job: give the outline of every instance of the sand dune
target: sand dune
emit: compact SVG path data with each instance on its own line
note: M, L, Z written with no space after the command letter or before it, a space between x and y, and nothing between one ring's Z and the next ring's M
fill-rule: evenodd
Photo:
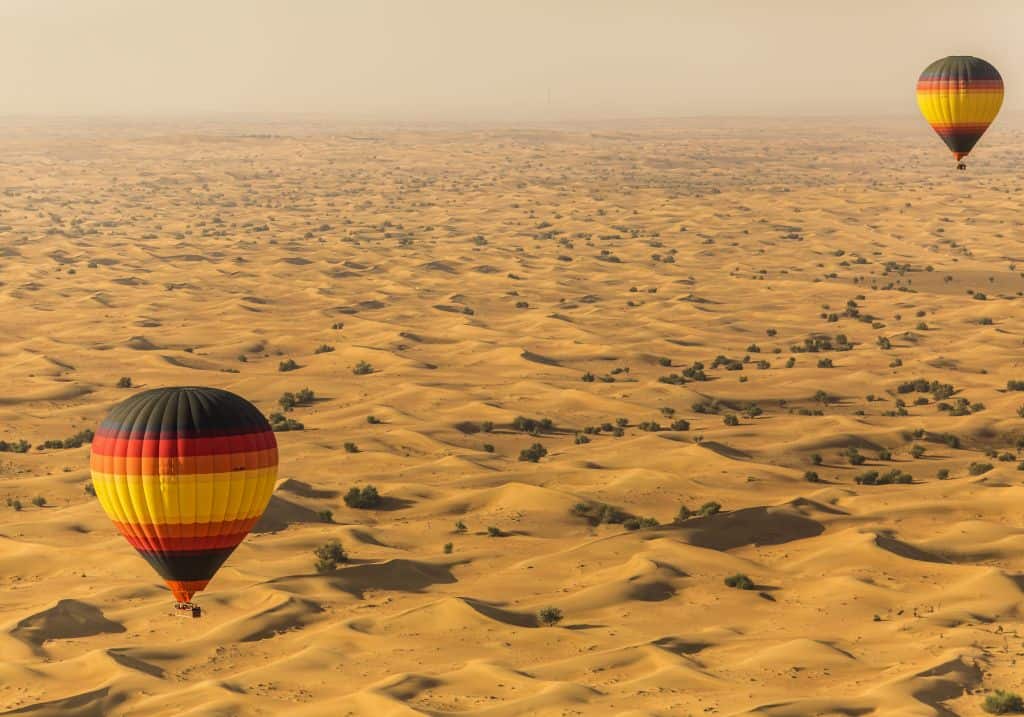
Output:
M49 137L26 129L6 136L0 216L0 441L0 592L0 714L80 716L113 715L620 715L981 715L981 693L997 688L1023 691L1019 668L1024 580L1021 464L1024 433L1020 321L1024 255L1019 249L1019 133L1006 123L990 131L969 172L956 174L916 124L822 121L814 123L651 123L591 130L382 129L367 143L342 128L207 126L100 127ZM148 565L119 537L88 491L88 446L63 446L135 389L184 384L214 385L243 394L269 415L284 393L309 388L316 397L286 412L305 429L278 433L281 475L266 514L199 599L206 614L194 622L169 615L170 595ZM334 537L350 558L326 575L315 571L313 550ZM384 497L373 510L346 505L349 488L371 485ZM538 613L549 606L562 610L561 623L545 627ZM725 584L737 573L749 577L749 591Z

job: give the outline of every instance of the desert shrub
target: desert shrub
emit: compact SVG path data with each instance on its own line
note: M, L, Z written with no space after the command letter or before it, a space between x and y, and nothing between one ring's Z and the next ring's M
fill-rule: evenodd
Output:
M949 469L943 468L938 470L936 475L939 480L944 480L948 479L949 475Z
M672 364L672 360L667 357L660 357L658 360L659 365L666 367L670 367Z
M365 375L372 374L374 370L373 366L367 362L360 360L355 366L352 370L353 374L358 375Z
M623 526L626 530L633 531L640 529L640 523L639 519L635 518L629 518L623 522Z
M279 362L279 366L278 368L279 372L286 372L295 370L301 367L297 364L294 360L289 358L284 361Z
M17 512L22 510L23 507L21 501L17 499L8 499L8 504L11 508Z
M547 455L547 450L541 443L534 443L531 447L521 450L519 457L519 461L537 463L543 457Z
M130 388L133 386L131 377L124 376L120 377L116 385L119 388Z
M911 455L916 459L922 458L925 453L925 449L922 445L915 444L911 449Z
M854 477L855 482L860 485L873 485L877 484L877 480L879 475L878 471L872 471L863 472Z
M1019 713L1024 712L1024 699L1019 695L1015 693L997 689L992 693L987 695L982 705L983 710L992 714L1000 714Z
M728 426L735 426L739 425L739 421L738 417L734 414L726 414L723 418L723 423Z
M645 421L638 424L638 428L643 431L650 432L657 432L662 430L661 426L658 422L654 421Z
M690 424L688 420L682 419L675 419L671 425L671 430L676 431L688 431L690 428Z
M489 537L498 537L502 536L502 531L498 527L494 526L487 526L487 533Z
M90 481L84 485L84 492L88 495L95 497L96 493L94 485Z
M592 524L616 524L623 523L632 516L617 508L604 503L577 503L572 509L573 514L578 516L587 518Z
M881 449L878 453L878 460L885 461L889 461L892 459L891 452L887 449Z
M1012 391L1024 391L1024 380L1009 380L1006 386L1007 390Z
M314 349L314 354L320 354L327 353L335 351L335 347L327 344L322 344Z
M745 590L752 590L755 586L754 582L747 576L741 573L739 573L726 577L724 580L725 585L731 588Z
M339 563L347 562L348 557L341 543L338 539L332 539L320 546L313 551L317 559L314 565L317 572L322 574L333 572L337 567Z
M878 471L867 471L857 475L855 478L855 483L863 485L878 485L901 484L908 484L912 482L912 476L898 469L894 469L880 475Z
M467 532L467 526L462 519L456 521L454 525L454 529L456 533L463 534Z
M372 425L376 425L381 423L380 419L374 415L368 415L366 418L367 423Z
M806 481L816 483L821 482L820 478L817 472L813 471L805 471L804 478Z
M285 412L289 411L297 406L310 404L314 401L315 393L308 388L304 388L295 393L286 392L278 399L278 403Z
M271 413L268 419L272 430L276 432L282 432L304 430L304 424L296 420L284 416L284 414L279 412Z
M347 506L358 509L372 509L378 507L382 500L376 488L370 484L361 489L354 486L345 494L344 501Z
M40 496L36 496L31 499L32 504L38 507L44 507L47 503L46 497Z
M481 430L484 432L489 433L493 431L494 427L494 423L491 421L483 421L481 424Z
M673 523L680 524L692 517L693 514L686 505L681 505L677 514L673 520Z
M358 453L359 449L357 445L353 442L345 442L343 445L344 450L348 453Z
M707 517L719 513L721 509L721 505L718 502L710 501L705 503L698 509L697 514L702 517Z
M23 439L10 442L0 440L0 452L26 453L31 448L31 444Z
M521 416L517 416L514 420L512 425L515 430L535 435L542 433L548 433L554 430L555 426L552 420L548 418L534 419Z
M575 437L574 442L578 445L585 444L589 443L591 439L586 435L582 433L578 433Z
M975 476L981 475L993 469L993 465L989 463L979 462L973 462L970 464L969 471L970 475Z
M494 453L495 451L495 446L492 444L486 443L482 445L482 447L484 451L490 453Z
M329 523L333 522L333 511L326 509L318 512L318 517L322 522Z
M814 453L810 456L812 464L817 465L821 465L823 461L822 456L818 453Z
M856 447L849 447L845 452L848 460L851 465L863 465L866 459L863 455L861 455Z
M541 608L538 613L538 621L542 624L549 627L555 625L561 621L564 617L562 611L558 608L551 606L546 606L548 607Z
M449 542L448 542L443 545L443 550L445 554L451 554L453 551L453 543Z
M581 380L585 382L594 382L595 378L594 374L590 372L586 372L581 376Z

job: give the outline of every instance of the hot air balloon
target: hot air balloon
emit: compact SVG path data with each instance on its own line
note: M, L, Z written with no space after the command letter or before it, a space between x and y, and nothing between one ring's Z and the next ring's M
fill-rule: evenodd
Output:
M180 614L199 615L199 609L191 603L193 595L202 590L259 519L268 504L277 476L278 455L275 437L266 419L255 406L233 393L215 388L176 387L148 390L131 397L114 407L98 428L91 449L91 474L96 496L117 529L165 581L172 592Z
M917 103L926 120L951 150L958 163L958 169L967 169L963 161L998 114L1003 100L1004 90L1002 78L996 68L984 60L970 56L949 56L933 62L921 74L917 84Z

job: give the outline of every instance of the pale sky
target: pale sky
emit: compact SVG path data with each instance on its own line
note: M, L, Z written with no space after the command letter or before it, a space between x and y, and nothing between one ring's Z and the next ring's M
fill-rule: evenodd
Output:
M1024 54L1021 50L1024 0L317 0L0 0L0 115L170 115L323 113L356 120L525 120L736 115L915 115L914 82L930 61L949 54L978 55L995 64L1007 82L1005 112L1024 111Z

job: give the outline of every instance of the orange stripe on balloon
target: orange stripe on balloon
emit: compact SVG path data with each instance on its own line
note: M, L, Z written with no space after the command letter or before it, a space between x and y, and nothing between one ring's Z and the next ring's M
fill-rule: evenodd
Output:
M144 457L106 454L94 451L90 458L90 466L92 470L110 475L151 476L198 475L214 473L226 473L243 470L254 470L276 466L279 460L277 447L260 450L242 451L230 454L196 455L177 457Z

